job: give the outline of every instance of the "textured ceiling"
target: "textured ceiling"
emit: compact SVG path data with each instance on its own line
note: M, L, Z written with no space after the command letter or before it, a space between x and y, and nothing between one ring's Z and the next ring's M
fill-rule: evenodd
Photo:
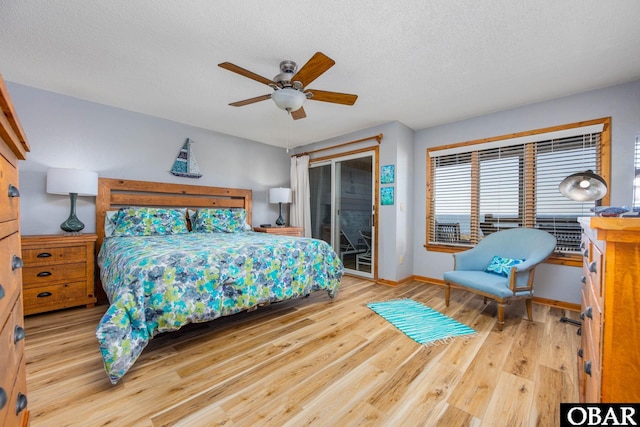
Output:
M561 0L428 0L363 1L165 0L0 0L0 71L6 80L279 146L298 146L396 120L416 130L640 78L640 0ZM359 98L353 107L306 100L306 119L293 121L270 100L235 108L228 103L271 93L269 87L216 66L226 60L270 79L278 73L280 60L291 59L301 66L318 50L337 62L311 85L317 89L358 94Z

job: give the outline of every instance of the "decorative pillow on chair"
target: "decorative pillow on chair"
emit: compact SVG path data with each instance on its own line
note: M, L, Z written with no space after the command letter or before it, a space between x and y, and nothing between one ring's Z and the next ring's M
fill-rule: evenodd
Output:
M113 225L113 236L145 236L158 235L181 234L189 232L186 221L186 209L180 209L151 208L137 207L127 207L125 208L120 208L116 214L112 217Z
M199 209L194 220L192 217L192 231L205 233L220 232L234 233L251 230L246 221L246 209Z
M524 259L516 259L508 258L504 257L494 256L490 264L485 270L487 272L503 276L507 278L512 267L525 261Z

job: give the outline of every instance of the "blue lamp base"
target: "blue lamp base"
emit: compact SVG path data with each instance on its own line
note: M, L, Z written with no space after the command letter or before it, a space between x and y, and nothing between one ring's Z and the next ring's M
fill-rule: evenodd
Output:
M84 229L85 225L77 218L76 213L76 205L77 193L70 193L70 199L71 205L70 210L70 214L67 220L60 225L61 229L66 232L78 232Z

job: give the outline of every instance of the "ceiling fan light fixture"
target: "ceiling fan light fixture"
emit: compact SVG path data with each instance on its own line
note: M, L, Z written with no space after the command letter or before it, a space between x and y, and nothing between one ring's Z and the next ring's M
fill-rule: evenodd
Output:
M593 201L601 199L607 194L608 190L607 185L604 179L590 170L573 174L567 177L560 183L559 188L560 192L566 197L572 200L581 201Z
M303 92L290 88L283 88L285 89L276 90L271 96L271 98L280 109L290 112L296 111L301 108L306 98Z

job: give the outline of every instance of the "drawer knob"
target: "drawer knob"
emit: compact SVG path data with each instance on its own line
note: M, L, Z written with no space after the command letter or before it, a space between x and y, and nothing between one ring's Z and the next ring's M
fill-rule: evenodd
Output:
M585 276L581 276L581 280L580 278L581 283L585 284L586 282L586 278Z
M581 320L584 320L585 316L585 312L581 312L579 316Z
M587 258L589 254L589 253L588 249L584 249L582 253L583 255L583 257Z
M42 292L38 294L37 293L37 298L43 298L52 296L52 293L50 292L44 291L46 292Z
M40 258L47 258L52 256L52 254L47 252L44 252L40 253L35 257Z
M0 388L0 410L1 410L5 407L8 400L7 395L5 391L1 386Z
M47 277L52 275L52 273L48 271L43 271L38 273L37 272L37 277Z
M24 394L19 392L18 395L16 405L16 415L17 415L25 409L26 409L28 403L27 398Z
M589 361L584 362L584 372L589 375L591 376L592 372L592 363L589 359Z
M12 270L15 270L23 267L23 262L21 258L15 255L13 255L12 260Z
M0 299L4 298L5 296L5 292L3 287L0 283Z
M583 356L583 352L584 353L582 348L580 348L577 353L580 358L584 357Z
M593 273L597 273L597 264L594 260L594 262L591 262L588 267L588 270Z
M20 326L16 326L14 332L14 344L18 344L17 343L25 338L25 332L24 328Z
M12 198L15 197L20 197L20 193L18 188L11 184L9 184L8 189L8 197Z
M593 317L593 311L592 306L588 306L590 307L587 307L585 313L586 317L590 318L591 320Z

